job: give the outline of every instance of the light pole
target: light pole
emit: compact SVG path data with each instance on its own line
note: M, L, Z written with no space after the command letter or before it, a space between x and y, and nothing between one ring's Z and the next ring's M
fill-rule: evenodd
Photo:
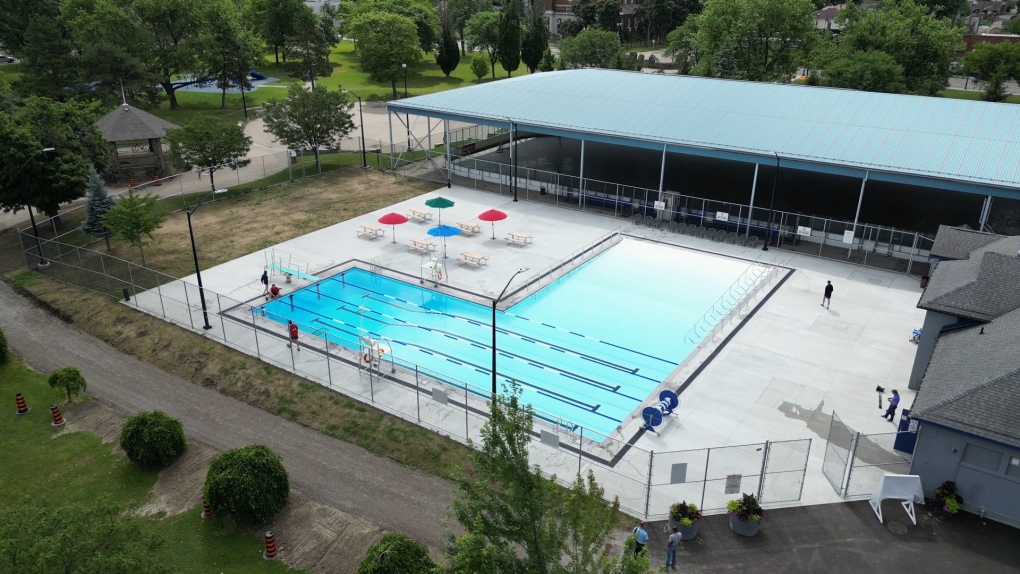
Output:
M409 114L405 114L405 126L407 130L407 149L409 153L411 150L411 143L409 121ZM407 87L407 63L402 64L404 84L404 96L405 100L408 96Z
M32 224L34 238L37 246L39 260L38 269L44 269L48 267L49 263L43 256L39 235L33 213L32 208L30 204L26 204L27 209L30 216L31 226ZM19 168L16 173L19 174L35 156L41 153L48 154L55 151L55 147L46 147L34 152Z
M365 143L362 104L362 99L356 94L348 90L342 90L343 93L349 93L358 99L359 105L359 118L362 154L363 158L363 168L368 169Z
M780 167L780 158L777 152L773 152L776 158L776 170L774 174L773 184L769 211L767 221L767 228L765 242L762 250L767 252L771 236L771 226L777 181Z
M404 84L404 96L405 100L408 96L407 87L407 65L406 63L402 64L402 65Z
M492 399L494 403L497 395L497 373L496 369L497 365L496 320L497 306L498 302L502 299L513 280L518 275L529 270L529 267L522 267L511 276L506 285L498 297L492 300L492 368L491 370L492 374L491 383Z
M212 328L209 322L207 307L204 295L204 290L200 273L200 269L197 255L197 251L192 224L192 215L205 201L210 196L226 193L228 189L219 189L209 193L200 200L197 205L187 212L187 217L193 255L195 266L200 299L202 308L204 323L203 329L208 330Z

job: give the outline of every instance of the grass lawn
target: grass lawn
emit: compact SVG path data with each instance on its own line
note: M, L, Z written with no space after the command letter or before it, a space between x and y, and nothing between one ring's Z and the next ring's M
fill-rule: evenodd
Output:
M85 432L76 432L53 437L66 429L52 427L48 404L61 402L62 394L48 387L45 375L33 371L18 360L0 367L0 394L9 397L18 392L23 393L32 411L26 416L15 416L13 407L0 413L0 445L6 454L0 486L0 505L11 507L25 500L58 503L78 503L108 498L126 510L137 506L146 500L158 474L139 470L122 455L113 454L113 444L103 444L98 436ZM198 518L201 509L197 507L180 515L167 518L142 520L143 529L163 539L159 562L173 572L204 574L213 571L224 573L270 572L275 573L295 572L279 562L267 562L261 559L262 543L245 530L217 521L203 521ZM70 419L74 412L63 412Z
M978 91L951 89L947 89L940 93L944 97L956 99L980 101L983 92ZM1020 103L1020 95L1009 95L1005 101L1005 103Z
M9 64L11 63L0 64L0 77L6 82L10 84L18 80L21 76L23 64L19 63Z

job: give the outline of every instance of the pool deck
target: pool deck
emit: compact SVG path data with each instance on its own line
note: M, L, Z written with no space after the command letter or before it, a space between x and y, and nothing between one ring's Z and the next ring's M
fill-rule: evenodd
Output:
M482 222L481 234L447 239L446 276L450 287L475 292L477 301L495 297L519 267L530 268L513 282L511 291L612 231L748 260L775 261L795 271L766 299L759 297L760 306L750 320L729 326L720 341L740 327L720 350L709 344L695 360L677 370L661 388L679 388L712 351L719 351L681 394L681 406L656 434L644 433L635 446L659 452L810 438L812 443L801 501L788 506L842 501L820 471L833 411L852 429L865 433L894 432L897 427L881 418L874 387L898 388L904 407L909 407L915 394L906 387L916 348L907 338L921 324L924 312L915 307L921 292L917 280L907 276L773 249L765 252L634 226L628 221L526 201L512 202L509 197L456 187L434 192L273 246L307 263L312 276L355 259L418 278L424 258L405 247L410 239L427 237L426 230L439 222L439 210L426 208L423 201L441 195L453 200L456 206L442 210L441 220L450 225L473 220L482 212L494 208L506 212L509 219L495 223L495 241L491 224ZM284 328L266 322L256 345L230 342L235 348L305 372L322 370L320 381L330 377L331 385L369 387L362 372L352 366L329 364L311 353L287 352ZM257 305L262 300L259 279L267 259L262 251L202 271L206 292ZM131 304L158 315L179 313L178 324L195 323L197 332L220 338L231 327L215 323L213 331L202 331L194 303L171 311L150 293L140 293ZM432 222L396 225L397 243L392 243L393 227L378 225L377 218L390 211L407 214L410 207L434 212ZM644 481L621 480L607 484L607 495L619 494L624 504ZM457 265L456 259L464 251L488 257L487 264L475 267ZM362 238L355 231L364 223L385 228L385 238ZM642 424L636 416L624 422L617 438L630 439ZM503 239L511 231L535 237L527 246L510 245ZM820 307L825 280L831 280L835 288L831 309ZM278 273L270 278L287 291L309 284L298 277L289 286ZM467 422L461 409L460 425L474 433L483 420ZM550 469L560 475L577 471L576 456L572 472L567 466ZM415 402L415 392L394 400ZM165 295L181 285L163 285ZM182 280L195 285L194 275ZM530 287L514 297L527 296Z

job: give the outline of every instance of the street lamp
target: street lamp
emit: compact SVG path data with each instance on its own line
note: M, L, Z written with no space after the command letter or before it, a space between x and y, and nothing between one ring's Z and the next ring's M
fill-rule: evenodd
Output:
M228 189L219 189L209 193L200 200L197 205L187 212L187 217L193 255L199 292L203 315L204 323L203 329L208 330L212 328L209 321L207 308L201 276L192 224L192 216L205 201L210 196L226 193Z
M497 364L496 321L497 304L503 297L515 277L521 273L528 271L529 267L522 267L511 276L506 285L498 297L492 300L492 371L491 386L493 403L497 395L497 373L496 368Z
M404 82L404 98L408 98L407 87L407 65L405 62L402 66Z
M771 226L777 181L780 167L780 158L777 152L773 152L776 158L776 170L774 175L771 199L767 222L766 221L767 227L765 242L762 250L767 252L771 236Z
M362 99L356 94L348 90L342 90L342 93L349 93L358 99L359 105L359 117L361 140L361 145L363 160L363 168L368 168L365 144L363 115L362 106Z
M45 269L49 267L49 263L43 256L39 235L33 213L31 204L26 204L27 209L29 214L35 240L37 247L39 260L38 269ZM51 153L55 151L55 147L46 147L34 152L19 168L16 173L20 174L21 170L25 168L31 160L40 153L47 154Z

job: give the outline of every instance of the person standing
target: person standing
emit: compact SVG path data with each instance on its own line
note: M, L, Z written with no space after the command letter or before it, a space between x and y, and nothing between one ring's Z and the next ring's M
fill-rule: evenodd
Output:
M676 526L673 526L667 541L666 556L666 563L665 565L667 569L671 568L676 570L676 557L679 546L682 539L681 534L678 533Z
M298 343L299 333L298 326L290 320L288 320L288 329L289 333L290 343L288 343L288 347L295 346L299 352L300 351L300 347Z
M260 279L260 280L264 287L263 295L268 301L269 286L269 282L268 271L265 269Z
M828 309L831 301L831 297L834 289L830 281L828 281L824 291L823 299L821 305L827 309Z
M639 525L635 527L632 531L635 536L635 549L634 554L638 556L645 547L649 537L645 529L646 521L641 521Z
M893 389L892 392L892 396L887 399L889 406L884 416L888 420L893 423L895 418L897 408L900 401L900 397L897 390Z

